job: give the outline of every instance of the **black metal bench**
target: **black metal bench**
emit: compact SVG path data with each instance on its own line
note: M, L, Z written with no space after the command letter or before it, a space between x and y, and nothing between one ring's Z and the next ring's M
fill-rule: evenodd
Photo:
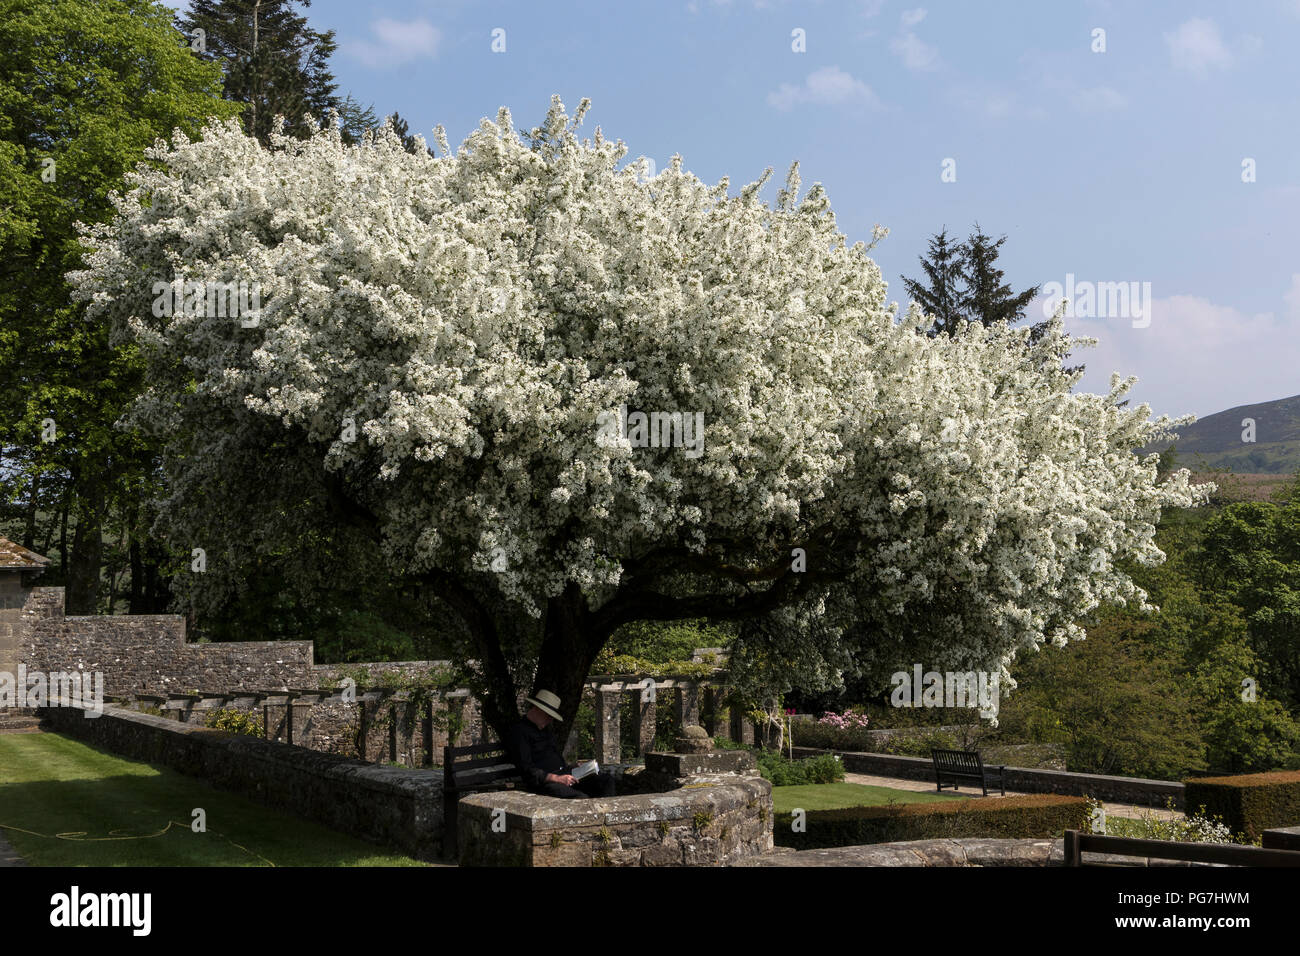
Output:
M502 789L512 789L514 784L521 784L523 779L518 768L511 763L503 745L498 742L461 747L445 746L443 768L444 832L444 853L454 857L458 854L457 820L459 798L465 794Z
M992 777L1002 795L1005 795L1004 777L1005 765L984 766L978 751L944 750L932 749L932 758L936 775L937 790L943 791L945 778L951 779L952 789L959 790L958 780L967 780L979 783L983 791L983 795L987 797L989 784Z

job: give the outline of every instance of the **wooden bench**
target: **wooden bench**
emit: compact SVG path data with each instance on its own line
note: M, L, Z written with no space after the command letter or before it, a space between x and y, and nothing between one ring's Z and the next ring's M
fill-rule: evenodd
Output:
M967 780L979 783L983 791L983 795L987 797L990 778L996 777L995 783L1002 795L1005 795L1004 777L1005 765L985 767L977 751L946 750L932 749L932 758L936 775L937 790L943 791L945 777L952 780L951 786L955 790L959 789L958 780Z
M1065 830L1063 851L1065 866L1083 866L1082 855L1086 852L1102 855L1118 855L1141 858L1240 866L1287 867L1300 866L1300 851L1230 844L1204 844L1087 834L1077 830Z
M459 798L465 794L500 789L513 789L512 785L522 783L520 771L510 760L503 745L498 742L460 747L444 746L443 772L444 828L444 853L454 856L458 854L457 820Z

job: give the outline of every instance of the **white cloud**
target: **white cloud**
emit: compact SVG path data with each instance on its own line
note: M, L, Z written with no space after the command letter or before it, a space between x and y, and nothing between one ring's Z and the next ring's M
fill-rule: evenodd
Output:
M917 8L903 11L900 18L903 28L910 28L920 23L927 16L927 10L924 8Z
M938 51L936 46L926 43L910 31L893 38L890 45L891 52L900 58L907 69L914 71L923 71L938 68Z
M808 75L804 83L797 85L784 83L775 91L768 94L767 101L770 106L783 111L803 103L829 105L860 105L878 109L881 105L879 99L869 86L836 66L822 68Z
M1251 314L1192 295L1176 295L1152 300L1150 326L1135 329L1129 319L1063 319L1070 335L1098 338L1098 347L1077 350L1070 361L1087 366L1077 392L1107 393L1111 371L1139 377L1130 397L1135 403L1148 402L1156 414L1180 415L1190 413L1203 416L1240 405L1290 396L1297 392L1295 370L1300 363L1300 274L1296 273L1283 297L1284 315L1267 312ZM1031 321L1041 321L1043 297L1031 304L1028 314Z
M1286 313L1289 319L1300 323L1300 274L1292 274L1290 286L1283 296L1283 300L1286 306Z
M371 23L371 30L375 37L374 41L362 40L354 41L347 46L347 51L371 68L395 67L416 59L433 58L436 54L441 38L440 32L426 20L399 21L388 18L381 18Z
M1225 69L1231 65L1233 58L1223 41L1217 24L1209 18L1193 18L1183 23L1171 34L1165 34L1164 38L1174 67L1203 75L1212 68Z
M1123 94L1110 87L1104 86L1086 89L1080 89L1073 94L1072 101L1077 109L1087 112L1108 112L1123 109L1128 105L1128 100Z

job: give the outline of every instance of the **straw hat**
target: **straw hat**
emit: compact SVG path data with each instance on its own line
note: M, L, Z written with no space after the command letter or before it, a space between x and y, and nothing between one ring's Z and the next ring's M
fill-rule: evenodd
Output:
M535 706L557 720L562 720L559 710L561 703L560 697L548 690L539 690L535 697L526 697L525 702Z

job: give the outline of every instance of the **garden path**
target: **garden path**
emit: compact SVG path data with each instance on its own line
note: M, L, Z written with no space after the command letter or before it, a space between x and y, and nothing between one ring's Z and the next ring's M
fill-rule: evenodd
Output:
M846 773L844 782L918 792L935 792L935 786L933 782L855 773ZM1144 813L1149 813L1160 820L1181 819L1184 815L1182 811L1159 808L1145 808L1123 803L1105 802L1104 807L1108 816L1138 818ZM983 798L968 789L962 789L960 793L973 796L978 799ZM1001 798L1001 794L989 793L989 799ZM1025 795L1017 792L1007 791L1006 796Z

